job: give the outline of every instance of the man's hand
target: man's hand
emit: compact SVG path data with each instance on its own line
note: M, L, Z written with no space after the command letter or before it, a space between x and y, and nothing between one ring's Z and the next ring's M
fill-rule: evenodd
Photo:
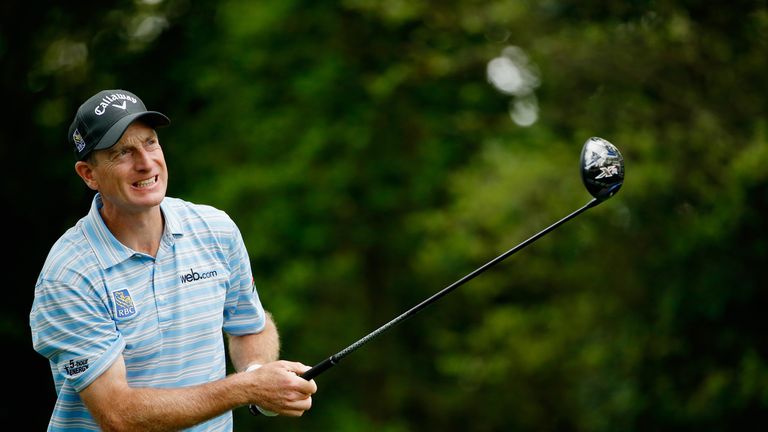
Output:
M249 398L252 404L284 416L301 416L306 410L310 409L312 404L311 395L317 391L317 386L314 380L308 381L299 376L311 368L298 362L281 361L267 363L255 370L248 372L251 382Z

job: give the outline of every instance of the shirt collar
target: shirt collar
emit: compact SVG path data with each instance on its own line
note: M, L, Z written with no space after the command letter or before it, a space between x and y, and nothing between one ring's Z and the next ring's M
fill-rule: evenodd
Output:
M90 210L84 221L84 234L91 247L96 253L96 257L102 267L106 269L116 265L134 256L136 252L118 241L107 227L101 216L100 212L103 202L100 193L95 193ZM182 225L177 214L165 198L159 205L165 221L165 227L161 241L172 243L176 237L183 236Z
M171 200L164 198L160 205L161 210L163 214L165 222L164 237L169 235L168 239L172 242L174 238L182 236L183 234L182 224L180 218L175 209L171 204Z

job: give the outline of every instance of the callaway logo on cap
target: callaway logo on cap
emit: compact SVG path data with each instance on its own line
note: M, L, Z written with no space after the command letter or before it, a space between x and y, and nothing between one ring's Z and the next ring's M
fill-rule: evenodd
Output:
M133 93L123 90L104 90L91 97L80 106L69 129L68 141L74 148L77 160L85 160L93 150L107 149L117 143L126 129L133 121L140 119L153 128L167 125L171 122L166 115L156 111L148 111L142 101Z

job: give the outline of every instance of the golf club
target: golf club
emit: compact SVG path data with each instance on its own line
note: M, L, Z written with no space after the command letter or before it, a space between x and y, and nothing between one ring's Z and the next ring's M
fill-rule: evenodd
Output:
M522 249L571 219L611 197L616 194L623 184L624 174L624 163L622 155L616 147L606 140L598 137L591 137L584 143L580 160L580 168L582 180L586 188L593 198L585 205L485 264L410 309L342 350L317 364L300 376L307 380L311 380L337 364L348 355L397 324L412 316L460 286L474 278L494 265ZM252 404L249 408L252 414L258 415L260 411Z

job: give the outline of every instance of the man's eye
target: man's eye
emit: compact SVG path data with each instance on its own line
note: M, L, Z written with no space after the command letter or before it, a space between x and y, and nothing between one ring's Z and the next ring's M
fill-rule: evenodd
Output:
M122 149L114 153L114 158L122 158L129 154L130 154L130 150L126 149Z

